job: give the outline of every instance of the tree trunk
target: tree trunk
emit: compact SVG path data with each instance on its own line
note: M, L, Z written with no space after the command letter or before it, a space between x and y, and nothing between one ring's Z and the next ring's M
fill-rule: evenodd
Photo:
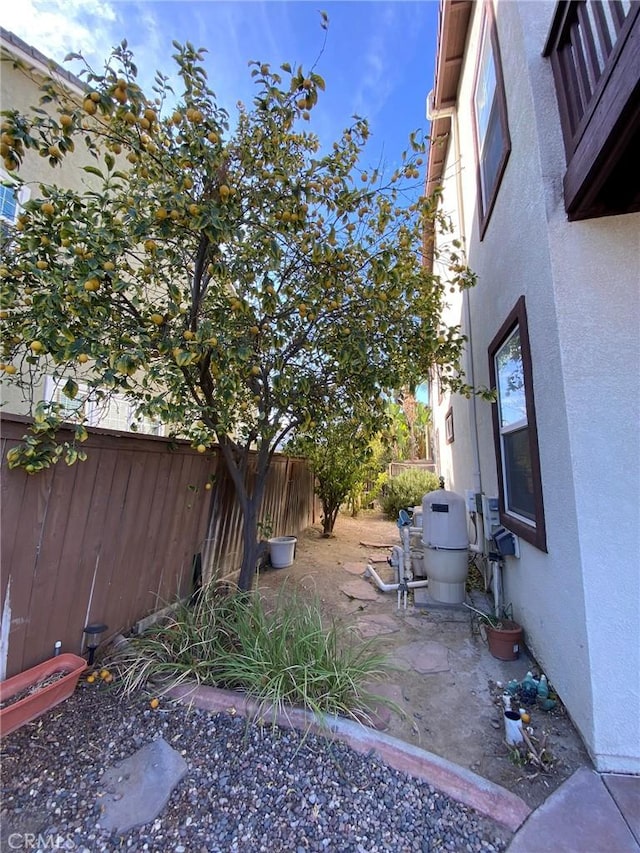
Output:
M256 504L256 497L255 492L248 502L243 515L242 535L243 547L243 555L238 582L239 590L248 592L252 588L261 549L257 537L258 508Z
M239 590L247 593L253 586L258 560L262 552L262 547L258 539L258 518L262 503L270 461L269 448L264 446L258 450L252 494L248 493L245 479L247 468L249 449L243 447L241 462L234 456L228 443L222 442L220 445L224 462L234 484L236 497L242 512L242 531L243 553L238 582Z
M335 523L340 506L340 503L336 506L331 506L324 501L323 502L323 516L322 520L323 528L323 536L328 537L332 535Z

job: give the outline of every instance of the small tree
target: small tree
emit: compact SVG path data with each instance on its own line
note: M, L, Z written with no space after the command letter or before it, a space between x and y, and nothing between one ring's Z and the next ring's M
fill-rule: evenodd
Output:
M60 80L48 79L42 87L42 106L25 115L13 110L3 111L2 142L5 166L16 178L26 152L40 153L55 167L78 146L86 146L96 162L84 168L91 183L80 193L47 183L26 205L2 270L3 377L28 389L45 372L64 382L64 394L81 402L80 377L86 385L86 399L103 400L117 391L136 403L138 414L158 418L204 453L216 441L242 511L244 549L239 581L242 590L252 587L259 547L257 525L271 456L290 434L320 422L345 399L366 401L372 411L381 410L383 389L403 387L425 377L434 361L447 366L456 381L463 339L457 327L443 329L440 319L446 287L421 262L425 222L447 229L432 199L413 201L424 145L414 135L397 171L387 177L360 162L369 131L366 120L357 116L326 154L308 123L325 83L316 72L250 62L257 92L251 108L241 107L234 131L208 84L201 51L176 43L174 57L182 90L176 95L160 72L150 95L140 89L133 57L124 41L108 60L103 74L85 68L86 94L78 99ZM9 454L9 464L35 473L63 458L70 464L85 454L75 446L58 446L55 431L65 413L59 406L39 404L30 434ZM454 246L449 261L461 287L473 283ZM255 450L255 476L247 478L250 453ZM81 421L75 433L79 442L87 435Z
M291 451L306 458L315 477L315 490L322 503L322 515L323 535L328 536L332 534L340 507L362 480L363 472L371 455L371 421L365 416L354 415L348 418L338 416L297 437L291 444Z

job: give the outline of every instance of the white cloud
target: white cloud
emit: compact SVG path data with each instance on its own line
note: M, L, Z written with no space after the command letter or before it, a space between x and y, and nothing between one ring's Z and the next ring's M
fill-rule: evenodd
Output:
M19 3L3 2L0 18L2 25L48 57L61 63L68 52L82 52L91 63L100 67L113 42L114 27L117 22L117 15L113 4L104 0L23 0Z

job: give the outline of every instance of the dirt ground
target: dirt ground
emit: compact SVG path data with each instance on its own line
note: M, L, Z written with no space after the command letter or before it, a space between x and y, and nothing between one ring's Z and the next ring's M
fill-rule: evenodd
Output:
M369 555L383 561L390 552L390 548L370 547L375 544L400 544L396 523L385 520L379 512L368 510L355 519L340 514L333 538L322 538L320 526L308 528L298 539L294 564L288 568L263 570L258 580L259 587L273 591L283 583L292 584L319 596L324 612L352 625L360 637L376 633L397 668L391 672L388 683L375 688L402 706L405 715L392 714L385 732L439 755L515 792L534 809L580 766L592 766L582 742L561 703L548 714L528 705L534 745L539 747L545 735L552 766L543 773L532 763L516 764L505 743L500 686L512 679L522 680L528 670L540 673L536 663L523 648L517 661L505 662L493 658L470 611L463 607L415 607L411 599L406 609L398 610L396 592L382 593L369 581L373 600L351 598L352 583L360 581ZM386 581L393 581L392 569L383 562L374 563L377 573Z

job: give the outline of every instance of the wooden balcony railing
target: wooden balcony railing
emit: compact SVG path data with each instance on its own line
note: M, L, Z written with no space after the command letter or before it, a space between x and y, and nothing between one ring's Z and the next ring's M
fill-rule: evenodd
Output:
M554 76L567 160L567 173L565 179L565 203L570 218L582 218L631 211L640 200L640 192L624 186L623 173L632 162L632 148L636 148L640 126L640 2L636 0L611 0L605 3L594 0L562 0L558 4L544 52L550 58Z

